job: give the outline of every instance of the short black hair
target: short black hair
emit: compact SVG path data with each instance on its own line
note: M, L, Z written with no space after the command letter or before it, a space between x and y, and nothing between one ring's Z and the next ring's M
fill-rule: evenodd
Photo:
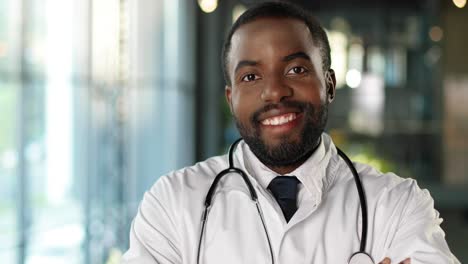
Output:
M235 22L228 33L223 45L222 54L222 64L223 72L226 84L230 86L231 82L227 68L228 60L228 55L230 51L232 37L239 27L260 18L288 18L297 19L305 23L311 34L315 45L319 47L322 60L323 70L328 71L331 65L330 47L328 39L325 31L318 21L310 14L300 7L288 2L266 2L257 5L244 12Z

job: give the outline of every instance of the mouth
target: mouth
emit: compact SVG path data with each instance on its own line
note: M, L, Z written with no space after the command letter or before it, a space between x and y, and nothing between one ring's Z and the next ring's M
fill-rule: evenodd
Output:
M289 134L293 133L293 131L297 131L297 129L300 123L301 118L303 114L301 113L290 112L288 113L283 113L267 117L261 120L260 123L263 133L267 133L264 135L269 135L269 137L282 137Z
M290 101L292 102L284 102L280 104L266 106L262 109L253 114L253 120L256 124L263 135L270 138L281 138L287 135L293 135L300 131L300 126L302 126L302 121L306 107L303 103Z
M279 126L284 125L293 121L297 119L298 115L295 113L287 113L285 114L279 115L270 117L265 119L260 122L262 125L269 126Z

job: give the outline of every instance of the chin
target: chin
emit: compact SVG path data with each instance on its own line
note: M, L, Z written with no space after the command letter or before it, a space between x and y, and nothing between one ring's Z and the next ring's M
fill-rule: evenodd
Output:
M271 149L279 146L283 144L301 144L302 142L300 135L292 134L288 135L283 135L276 137L271 137L265 138L267 137L262 137L262 140L265 145L266 146Z

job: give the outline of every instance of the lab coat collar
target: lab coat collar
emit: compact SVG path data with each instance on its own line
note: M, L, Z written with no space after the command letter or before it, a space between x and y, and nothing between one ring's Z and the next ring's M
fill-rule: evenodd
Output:
M297 177L306 189L306 194L303 198L309 200L316 206L321 202L322 195L332 179L332 174L328 178L326 171L332 155L336 151L331 139L327 134L323 133L321 139L321 143L312 155L299 167L287 175L293 175ZM267 190L269 184L278 174L267 167L255 156L246 143L242 141L237 150L242 155L241 162L247 173L257 181L264 190Z

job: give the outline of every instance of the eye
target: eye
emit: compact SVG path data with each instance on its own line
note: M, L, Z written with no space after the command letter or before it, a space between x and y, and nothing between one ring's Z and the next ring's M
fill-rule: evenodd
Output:
M298 66L291 68L288 72L287 74L302 74L307 72L307 69L301 66Z
M253 74L248 74L244 76L243 76L241 80L245 82L251 82L256 80L260 78L257 75Z

